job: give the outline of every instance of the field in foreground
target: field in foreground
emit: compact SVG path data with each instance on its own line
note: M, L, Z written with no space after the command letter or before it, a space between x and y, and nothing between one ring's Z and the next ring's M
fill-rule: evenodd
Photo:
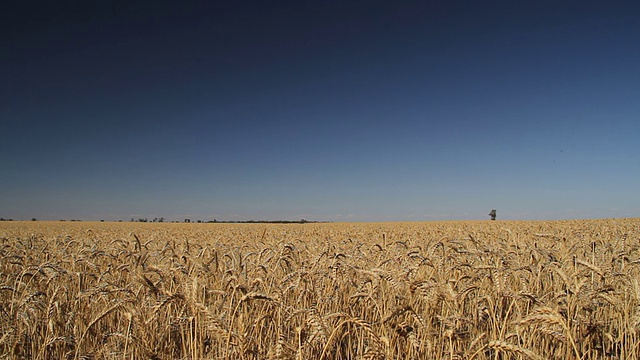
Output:
M638 359L640 355L640 219L613 220L440 222L428 223L316 224L281 225L22 222L0 222L0 359L505 359Z

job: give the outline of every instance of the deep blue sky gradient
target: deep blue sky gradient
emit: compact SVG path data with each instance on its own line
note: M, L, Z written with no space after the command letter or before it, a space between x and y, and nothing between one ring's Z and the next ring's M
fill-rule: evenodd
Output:
M30 1L0 5L0 216L9 219L127 219L134 217L211 220L296 219L360 221L484 219L493 207L501 219L542 219L640 216L640 6L637 2L543 1L309 1L251 2L100 0L92 1Z

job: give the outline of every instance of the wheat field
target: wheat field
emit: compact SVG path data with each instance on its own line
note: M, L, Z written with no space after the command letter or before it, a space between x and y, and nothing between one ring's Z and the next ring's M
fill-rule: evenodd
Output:
M499 359L638 359L640 354L640 219L608 219L604 220L435 222L424 223L218 224L19 222L0 222L0 353L3 359Z

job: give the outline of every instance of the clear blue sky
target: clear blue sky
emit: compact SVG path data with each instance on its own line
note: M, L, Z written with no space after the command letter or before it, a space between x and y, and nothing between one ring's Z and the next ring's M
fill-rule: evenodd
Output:
M489 210L498 209L498 219L548 219L640 216L640 5L635 1L276 1L237 2L139 0L5 2L0 7L0 214L1 218L115 220L134 217L213 220L298 219L340 221L383 221L461 219L488 219Z

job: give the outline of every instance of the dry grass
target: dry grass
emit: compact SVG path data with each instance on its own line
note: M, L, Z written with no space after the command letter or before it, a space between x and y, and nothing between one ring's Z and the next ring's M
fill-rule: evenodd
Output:
M533 359L638 359L640 354L640 287L638 283L640 256L640 219L528 222L507 221L371 224L312 224L280 225L0 222L0 359Z

